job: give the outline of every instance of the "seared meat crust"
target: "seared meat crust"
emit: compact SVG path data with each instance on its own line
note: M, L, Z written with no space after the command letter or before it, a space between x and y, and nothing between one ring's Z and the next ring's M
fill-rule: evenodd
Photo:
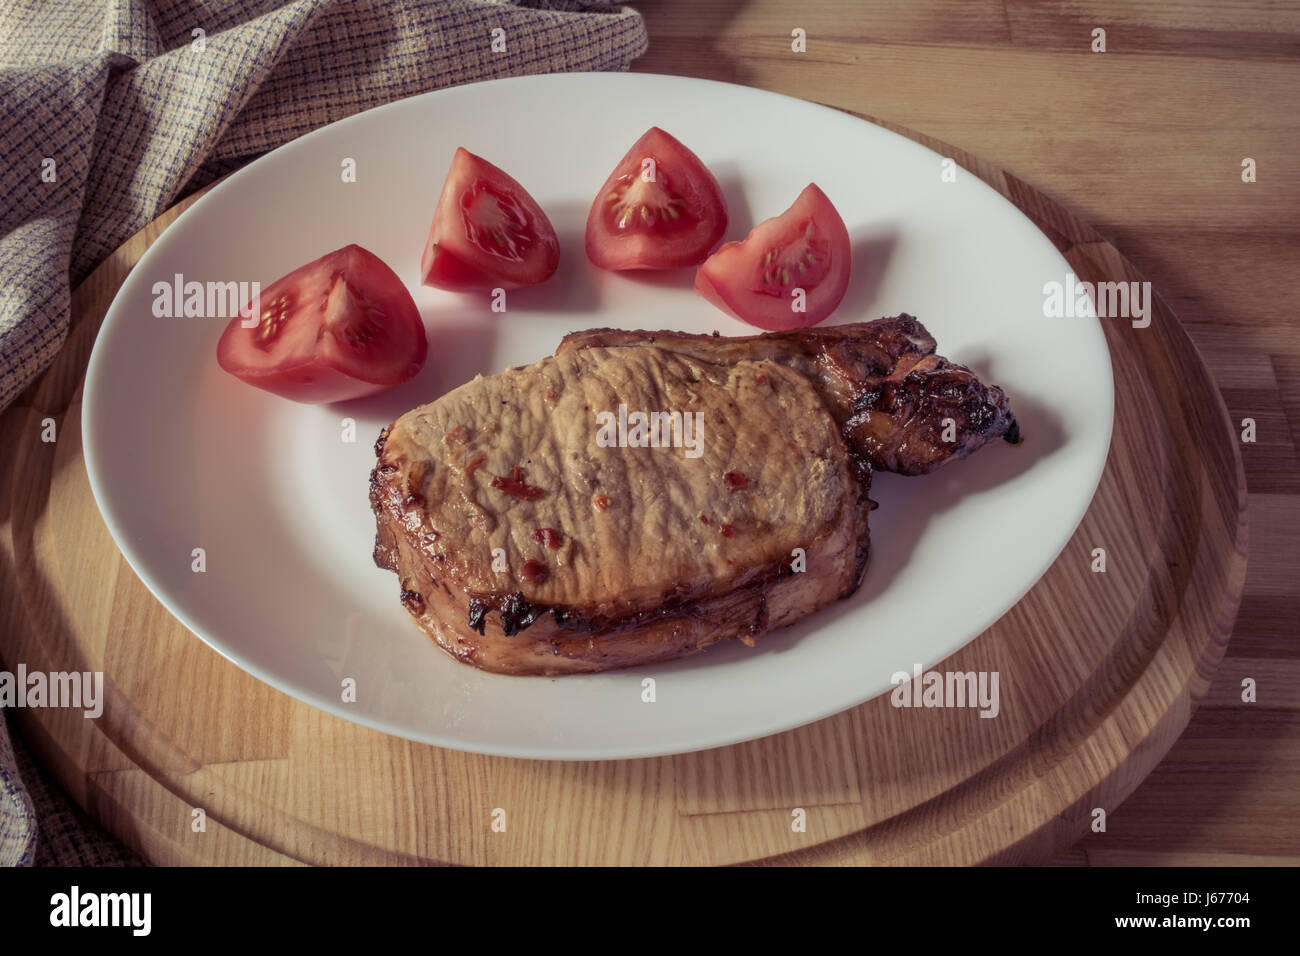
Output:
M867 495L873 466L921 474L996 437L1018 438L1004 394L933 354L934 342L916 320L902 316L880 322L731 339L666 332L591 331L565 337L554 357L473 381L402 416L380 435L369 497L377 520L376 563L398 573L403 603L419 625L455 658L492 671L519 674L590 672L681 657L733 636L747 642L806 616L857 590L868 558ZM620 408L682 413L699 431L662 432L664 447L606 447L599 439L599 414ZM937 416L952 418L953 441L943 442Z
M643 343L721 363L761 357L794 368L810 380L843 430L846 441L875 469L909 475L925 474L950 461L962 459L989 441L1000 437L1013 444L1020 441L1019 427L1003 389L983 384L971 370L934 354L937 342L914 316L903 314L878 321L741 337L723 337L666 331L649 332L600 329L573 333L563 338L557 354L573 349ZM951 419L950 439L944 440L945 421Z

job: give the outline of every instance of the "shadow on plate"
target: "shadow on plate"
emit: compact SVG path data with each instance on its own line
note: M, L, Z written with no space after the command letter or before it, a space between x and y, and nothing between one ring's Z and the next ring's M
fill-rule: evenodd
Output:
M888 265L898 241L897 227L877 225L868 230L850 234L852 253L852 268L849 286L843 299L835 312L834 324L847 322L868 321L882 317L869 311L876 300Z
M548 205L547 214L555 225L560 248L559 264L555 276L537 285L511 290L506 293L507 312L558 313L592 313L600 308L600 285L593 274L599 271L588 261L585 250L585 224L590 204L573 202L556 202ZM490 294L482 293L486 317L501 318L489 309Z

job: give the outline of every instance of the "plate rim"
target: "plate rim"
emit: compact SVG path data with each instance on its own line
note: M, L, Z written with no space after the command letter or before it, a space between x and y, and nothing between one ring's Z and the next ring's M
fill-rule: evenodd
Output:
M525 85L599 78L604 82L668 82L685 86L707 85L742 91L747 95L790 101L837 117L858 121L943 159L933 148L898 131L909 127L892 128L856 113L799 97L730 82L676 75L632 72L563 72L501 77L429 91L374 106L305 133L252 160L214 184L153 239L117 289L96 333L82 388L81 435L83 461L97 509L121 555L152 596L195 637L237 667L285 695L345 721L413 742L495 757L579 762L663 757L722 748L790 732L866 704L888 692L888 687L846 705L837 702L811 716L800 716L739 737L734 732L692 737L691 743L659 743L613 749L587 746L580 755L542 746L493 744L446 737L437 733L416 733L365 712L351 712L324 694L292 684L256 662L243 658L220 641L204 636L189 614L168 601L157 581L146 571L125 527L105 504L105 495L92 464L100 453L92 417L99 412L89 400L103 374L101 344L109 327L125 312L123 293L143 276L169 230L198 210L205 210L266 158L302 145L377 112L417 100L431 101L487 86ZM1114 361L1099 316L1089 316L1105 343L1109 415L1105 422L1105 443L1084 507L1058 548L1015 597L998 610L985 627L925 666L929 670L973 644L1036 587L1074 537L1093 503L1109 458L1114 432L1115 402ZM977 173L954 159L976 184L1012 209L1047 241L1051 238L1026 212Z

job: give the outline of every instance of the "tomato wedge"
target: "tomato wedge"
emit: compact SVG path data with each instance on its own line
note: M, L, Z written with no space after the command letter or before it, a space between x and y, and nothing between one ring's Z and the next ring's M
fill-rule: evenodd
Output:
M220 339L216 356L221 367L245 382L295 401L306 403L334 402L377 393L412 378L423 365L428 348L424 327L413 298L396 274L378 257L358 245L349 245L303 266L274 282L260 296L260 321L249 329L242 326L249 309L231 320Z
M522 287L540 283L555 273L559 259L559 242L551 222L530 194L504 171L462 148L458 148L441 193L420 266L425 285L456 291Z
M851 244L845 224L829 199L815 184L808 185L785 213L759 223L743 241L726 243L697 270L695 290L724 311L764 330L785 330L813 326L829 316L843 298L849 282L851 267Z
M722 238L728 222L724 197L715 177L690 149L658 127L652 127L635 143L601 187L588 216L585 241L588 257L596 266L610 270L668 269L701 264Z

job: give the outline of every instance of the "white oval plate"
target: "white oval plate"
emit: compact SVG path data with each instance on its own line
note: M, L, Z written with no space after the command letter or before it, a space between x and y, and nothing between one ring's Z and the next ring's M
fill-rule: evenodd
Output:
M844 113L763 91L699 80L632 73L515 77L434 92L357 115L289 143L229 177L176 221L133 269L107 315L90 360L83 405L85 457L96 500L123 554L151 591L186 627L239 666L294 698L378 730L451 748L518 757L568 759L624 758L692 751L777 733L833 714L889 690L893 673L937 664L990 626L1037 581L1069 539L1095 492L1110 442L1114 390L1108 353L1097 318L1044 319L1044 282L1064 280L1070 268L1046 237L1011 204L968 172L943 182L940 155ZM698 154L722 182L731 217L729 240L786 208L809 181L816 181L841 211L854 242L853 282L832 323L914 313L938 339L940 352L1006 388L1027 440L1018 448L998 442L928 478L877 477L871 561L858 594L749 648L736 642L672 664L557 679L498 676L456 663L418 631L399 602L397 577L371 563L375 525L366 500L373 442L382 425L474 376L548 356L568 331L596 326L752 334L692 292L692 269L640 278L601 272L585 259L582 231L594 193L630 145L652 124L669 130ZM159 281L270 281L348 242L361 244L388 262L415 294L430 334L429 362L416 379L386 394L334 406L302 407L248 386L219 370L214 354L225 318L155 318L153 286ZM418 261L452 152L462 144L519 179L549 213L563 245L559 273L542 286L509 294L507 314L491 314L485 300L420 287ZM356 182L343 182L343 160L356 160ZM646 677L656 679L655 703L641 699ZM342 701L344 679L355 679L356 702ZM356 420L356 442L342 440L346 417ZM193 571L195 548L203 548L206 571Z

